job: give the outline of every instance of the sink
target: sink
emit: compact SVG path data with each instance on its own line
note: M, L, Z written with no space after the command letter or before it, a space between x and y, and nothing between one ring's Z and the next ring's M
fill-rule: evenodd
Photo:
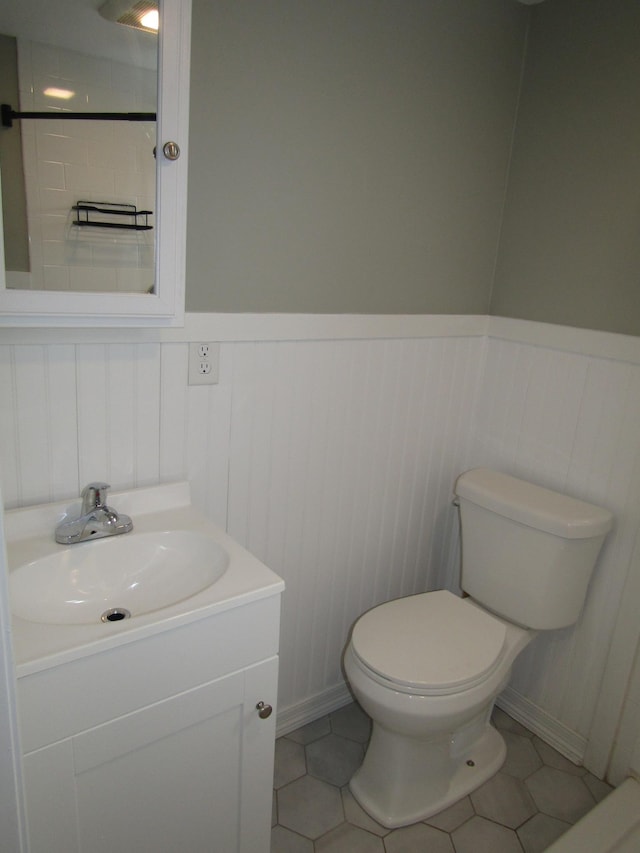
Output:
M26 621L62 625L77 625L116 621L158 610L188 599L209 587L223 576L229 565L228 551L210 536L191 530L167 530L153 533L132 533L77 545L57 546L57 550L17 566L10 574L10 590L13 613Z
M60 522L80 514L81 502L59 501L6 511L4 521L12 618L12 638L18 679L44 672L91 655L110 652L169 631L201 625L224 614L278 598L285 585L280 578L193 505L189 483L183 481L114 492L110 497L110 504L133 519L133 532L71 545L57 544L53 533Z

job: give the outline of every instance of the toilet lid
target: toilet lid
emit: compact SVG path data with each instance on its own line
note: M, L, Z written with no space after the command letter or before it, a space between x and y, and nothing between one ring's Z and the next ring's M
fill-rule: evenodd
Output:
M386 679L421 692L450 693L466 689L483 680L498 663L506 639L506 627L501 621L445 590L440 590L399 599L385 603L364 614L354 626L351 643L356 655L366 667Z

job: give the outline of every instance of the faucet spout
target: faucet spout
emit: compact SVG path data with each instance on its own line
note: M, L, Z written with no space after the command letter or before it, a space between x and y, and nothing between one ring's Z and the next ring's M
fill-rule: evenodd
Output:
M81 515L77 518L65 521L58 525L55 532L56 542L68 545L130 532L133 528L133 524L129 516L118 513L106 503L107 493L110 485L100 482L91 482L81 492L82 502Z
M106 506L107 495L110 485L103 482L91 482L81 491L82 505L81 515L88 515L92 510L104 507Z

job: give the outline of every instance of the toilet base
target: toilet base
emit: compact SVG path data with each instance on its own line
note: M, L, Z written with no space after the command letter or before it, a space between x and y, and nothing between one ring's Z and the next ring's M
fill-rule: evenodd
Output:
M479 787L499 770L506 758L506 746L502 736L488 723L480 735L463 754L451 758L451 742L448 738L424 741L406 737L374 725L371 742L362 766L348 783L352 794L365 811L380 824L388 828L396 828L421 821L445 809Z

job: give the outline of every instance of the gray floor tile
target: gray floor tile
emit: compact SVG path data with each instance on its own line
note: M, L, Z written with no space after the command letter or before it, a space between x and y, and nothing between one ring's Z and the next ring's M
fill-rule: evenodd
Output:
M274 772L274 788L279 788L302 776L307 772L304 747L287 738L279 738L276 742L275 749Z
M548 766L544 766L525 781L527 787L540 811L553 817L573 823L589 811L595 804L595 800L581 778L564 772Z
M391 831L379 824L365 812L356 800L347 785L341 790L345 815L345 819L352 824L368 831L381 837L385 836Z
M522 848L515 831L499 825L477 815L452 833L452 838L456 853L522 853Z
M502 768L503 772L520 779L524 779L533 773L543 765L543 761L533 745L531 739L504 729L502 733L507 746L507 757Z
M430 826L420 823L394 830L384 839L386 853L427 853L456 853L449 834Z
M331 729L328 716L324 716L288 734L287 738L301 744L305 745L325 735L330 733Z
M315 853L385 853L382 839L350 824L344 823L315 842Z
M352 703L330 714L329 718L332 732L336 734L364 744L368 742L371 730L371 723L370 719L364 712L357 703Z
M334 734L330 734L313 742L306 747L306 754L308 773L330 783L341 787L347 784L362 762L364 755L363 746L359 743Z
M272 829L270 853L314 853L313 842L281 826L277 826Z
M556 839L570 828L570 824L539 812L516 831L525 853L543 853Z
M494 707L492 714L492 722L494 726L502 732L509 731L529 738L533 737L532 733L521 724L508 715L498 707Z
M471 801L477 814L508 827L512 829L516 829L535 814L537 810L536 805L525 785L522 781L506 774L500 772L470 795Z
M539 737L535 736L532 741L535 748L545 765L563 771L572 775L581 776L585 775L587 771L584 767L576 765L552 747L544 742Z
M605 798L613 790L612 786L589 773L582 777L582 778L595 800L599 802Z
M344 819L340 789L308 775L306 775L277 791L279 824L288 828L310 839L315 839L342 823Z
M278 787L274 801L272 846L271 853L455 853L540 853L611 790L610 786L569 761L499 709L494 709L493 721L507 742L507 758L502 770L471 795L421 823L391 831L377 823L359 805L350 792L347 783L362 759L370 733L370 720L355 703L307 725L277 741L275 782Z
M474 811L469 797L465 797L448 808L429 818L424 822L446 832L451 832L460 826L474 815Z

